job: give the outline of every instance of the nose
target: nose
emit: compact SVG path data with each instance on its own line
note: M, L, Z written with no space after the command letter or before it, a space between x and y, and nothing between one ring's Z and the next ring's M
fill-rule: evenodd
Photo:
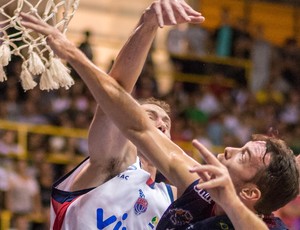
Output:
M166 126L163 122L159 122L159 124L157 126L158 129L164 133L166 133L166 129L167 131Z
M167 130L167 127L164 121L159 117L157 118L155 123L157 128L165 134Z
M232 148L230 147L226 147L224 151L224 156L226 160L231 158L232 156Z

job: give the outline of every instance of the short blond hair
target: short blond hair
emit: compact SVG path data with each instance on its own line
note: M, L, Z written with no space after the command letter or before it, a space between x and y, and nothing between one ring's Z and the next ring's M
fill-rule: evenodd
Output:
M157 99L153 97L149 97L151 98L141 99L137 101L142 105L145 104L152 104L156 105L160 107L170 116L171 112L171 108L169 104L164 101Z

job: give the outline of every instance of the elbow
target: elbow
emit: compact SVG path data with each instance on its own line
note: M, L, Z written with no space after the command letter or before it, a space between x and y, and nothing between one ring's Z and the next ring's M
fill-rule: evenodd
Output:
M147 135L149 132L149 128L147 124L146 125L144 121L142 121L138 122L132 123L132 125L124 128L122 131L123 134L125 134L125 136L135 144L146 142L149 135Z

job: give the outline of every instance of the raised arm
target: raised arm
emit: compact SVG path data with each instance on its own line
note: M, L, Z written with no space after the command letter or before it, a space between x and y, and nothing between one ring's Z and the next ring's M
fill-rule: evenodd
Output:
M122 85L127 92L131 92L141 72L150 48L158 28L155 10L153 9L153 5L152 5L144 11L136 27L127 41L120 51L113 65L109 75L118 81L120 85ZM88 141L89 145L89 153L92 163L99 161L103 163L105 159L109 160L113 158L118 159L126 164L132 163L134 157L127 158L129 152L132 152L127 145L128 141L127 139L113 123L110 118L105 115L102 110L100 105L98 103L94 117L89 129ZM110 141L112 140L119 140L117 141Z
M119 83L126 91L131 92L135 84L137 79L141 72L147 56L158 29L160 27L184 23L200 23L204 21L204 19L201 14L193 9L183 0L162 0L153 2L143 13L135 29L128 40L119 53L109 74L111 76L116 79Z
M202 19L200 14L194 10L182 0L178 1L172 0L165 0L161 1L158 1L150 5L143 13L136 27L127 41L119 53L113 65L109 75L118 81L118 82L127 92L131 92L141 72L150 48L156 34L158 28L167 25L171 25L177 23L190 22L197 22ZM115 126L112 122L110 118L104 115L101 109L101 105L98 104L94 118L89 130L89 135L88 139L89 143L89 154L93 162L104 162L104 157L111 158L117 158L121 161L126 161L127 157L127 153L132 151L127 150L128 142L126 139ZM113 139L118 140L119 141L110 141Z
M189 157L176 145L163 134L154 127L145 112L140 106L116 81L88 60L82 52L78 49L63 35L56 29L41 21L34 17L28 15L22 14L23 20L23 25L47 36L47 41L57 56L68 61L81 77L93 95L97 102L105 112L122 131L122 133L134 143L154 164L179 190L179 194L193 181L199 177L197 175L191 176L188 168L198 163ZM192 22L203 22L203 17L199 16L190 16ZM184 19L179 17L179 21Z
M196 186L200 189L204 189L208 191L212 198L225 212L230 219L236 230L237 229L243 230L254 229L267 230L268 228L264 222L252 211L245 206L239 198L237 194L228 171L226 167L209 151L201 144L198 141L194 140L193 145L197 148L204 159L208 163L205 165L198 165L191 169L191 172L195 172L202 178L202 182L201 182Z
M109 75L118 81L123 86L126 91L131 92L141 72L148 52L153 41L159 24L156 21L156 16L153 10L147 9L141 17L136 27L127 41L119 53L113 65ZM89 145L89 153L92 163L100 162L104 163L104 159L109 160L113 158L118 159L126 164L131 164L134 159L127 154L130 152L127 139L113 123L111 119L103 113L101 107L98 103L94 117L89 129L88 141ZM117 141L111 141L113 140L119 140Z
M120 51L115 61L109 74L112 77L128 92L132 92L134 86L143 68L145 61L158 29L160 27L167 25L172 25L178 23L194 22L197 23L204 20L200 13L194 10L182 0L163 0L152 3L143 13L136 27L127 41ZM98 161L103 162L104 155L110 158L117 158L121 161L126 160L127 154L125 153L131 152L127 148L127 140L114 125L110 118L104 115L101 109L101 105L98 104L94 118L89 130L89 153L93 162ZM118 140L119 141L110 141L113 139Z

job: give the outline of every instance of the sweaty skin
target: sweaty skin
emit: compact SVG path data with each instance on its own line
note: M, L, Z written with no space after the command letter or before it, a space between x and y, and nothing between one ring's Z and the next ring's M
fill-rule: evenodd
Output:
M114 80L88 60L81 52L56 29L30 16L22 15L23 19L23 25L44 34L48 36L48 43L58 56L68 61L79 74L82 78L103 110L114 122L120 129L124 135L134 143L142 152L173 184L177 186L180 194L194 181L199 178L199 174L191 174L190 169L194 166L199 165L195 160L190 157L159 130L154 126L144 109ZM218 205L227 204L229 195L232 202L229 210L226 212L237 229L267 229L265 224L241 202L235 192L226 193L224 197L219 191L232 188L220 183L224 180L219 180L219 175L224 179L223 173L215 173L213 177L209 178L210 185L209 192L213 194L221 195ZM214 168L221 168L223 172L227 172L226 167L222 164L203 146L195 140L194 144L202 155L206 155L212 164L212 173L214 173ZM212 195L213 199L219 199ZM225 177L230 180L230 177L226 176ZM174 1L177 3L183 1ZM201 186L205 187L205 183ZM213 157L213 162L210 157ZM64 47L64 49L59 48Z

